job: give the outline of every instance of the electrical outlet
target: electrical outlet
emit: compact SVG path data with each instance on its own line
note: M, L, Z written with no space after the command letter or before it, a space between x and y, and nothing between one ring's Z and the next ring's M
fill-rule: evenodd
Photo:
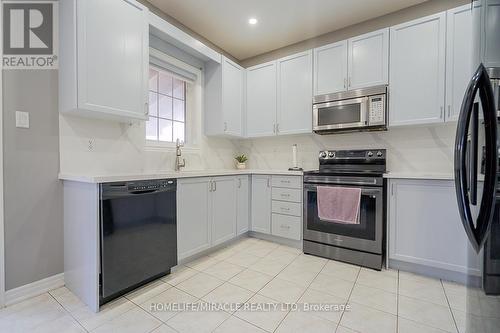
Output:
M20 111L16 111L15 114L16 127L19 128L28 128L30 127L29 120L29 113L27 112Z

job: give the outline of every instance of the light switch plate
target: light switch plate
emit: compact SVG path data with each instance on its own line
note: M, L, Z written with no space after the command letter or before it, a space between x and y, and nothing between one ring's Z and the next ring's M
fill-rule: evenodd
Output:
M19 128L29 128L30 124L29 123L29 113L27 112L20 111L16 111L16 127Z

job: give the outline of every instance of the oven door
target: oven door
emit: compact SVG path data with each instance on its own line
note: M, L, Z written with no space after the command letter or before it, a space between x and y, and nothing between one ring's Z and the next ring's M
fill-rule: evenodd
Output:
M357 128L367 126L367 120L366 116L367 114L368 98L365 97L318 104L313 104L313 130L317 131L324 130L346 129L353 128Z
M383 224L383 187L361 187L360 218L360 224L346 224L324 221L318 217L317 194L317 186L333 186L326 184L304 184L304 212L303 239L307 240L350 249L358 250L382 255ZM353 187L353 185L344 185L347 187ZM336 186L345 186L343 185L333 185Z

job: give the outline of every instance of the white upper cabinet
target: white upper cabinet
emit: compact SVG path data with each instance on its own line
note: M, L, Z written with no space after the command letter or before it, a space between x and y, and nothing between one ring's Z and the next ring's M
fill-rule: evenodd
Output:
M495 29L485 29L484 35L485 45L483 58L483 62L486 67L500 67L500 32L498 31L500 16L500 0L483 0L486 4L487 8L485 11L484 18L485 22L484 23L486 27L495 27Z
M472 15L471 6L468 4L447 11L447 34L446 38L447 42L446 55L446 120L449 121L457 120L464 95L473 71L473 38Z
M276 61L271 62L248 68L246 74L246 89L247 93L246 100L246 135L249 137L254 137L271 136L275 134L275 130L277 106L277 82Z
M242 67L229 59L223 56L221 64L213 62L207 62L205 70L205 134L211 136L226 136L239 137L243 136L242 126L244 98L244 71Z
M314 95L320 95L339 92L347 90L347 59L348 55L347 48L347 41L342 41L314 49L314 76L313 80L314 88Z
M445 82L446 14L443 12L408 22L392 27L390 33L390 91L389 116L390 126L430 123L444 122Z
M277 134L289 134L312 133L312 50L304 52L287 57L278 60L278 102L277 123L276 130Z
M60 59L59 80L60 111L75 114L103 118L110 118L125 121L132 119L147 119L148 106L147 91L149 55L149 29L147 8L134 0L90 0L84 1L69 0L60 2L61 27L60 32Z
M348 40L348 90L388 84L389 42L389 28L383 29L352 38Z

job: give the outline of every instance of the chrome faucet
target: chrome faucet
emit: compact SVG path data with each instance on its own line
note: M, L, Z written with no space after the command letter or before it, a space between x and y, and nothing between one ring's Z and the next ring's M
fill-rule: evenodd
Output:
M181 168L185 167L186 163L184 158L181 159L181 153L182 155L181 149L184 145L185 144L178 139L176 141L176 154L175 167L175 171L180 171Z

